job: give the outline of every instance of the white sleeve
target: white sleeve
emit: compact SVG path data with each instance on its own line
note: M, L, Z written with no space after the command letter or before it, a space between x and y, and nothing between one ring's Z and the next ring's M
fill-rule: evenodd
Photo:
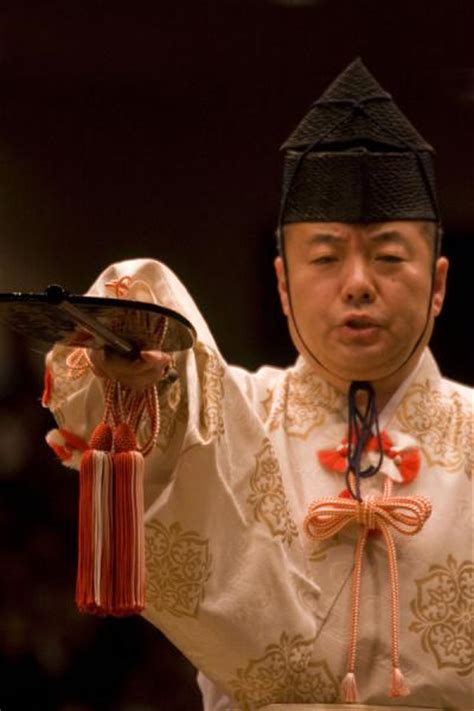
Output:
M146 505L147 619L162 630L189 659L232 698L238 685L239 669L245 668L251 659L259 657L273 640L289 629L294 634L316 634L315 618L303 599L312 585L302 572L305 567L297 531L283 487L280 466L255 402L256 390L249 386L248 373L226 365L199 311L183 285L169 269L153 260L134 260L113 265L103 272L88 293L105 295L105 284L127 276L147 283L158 302L183 314L197 329L197 345L178 359L179 381L164 393L162 405L162 429L159 442L146 460ZM64 349L55 348L47 361L52 374L50 405L62 427L85 439L102 417L101 386L90 372L75 381L68 381ZM278 529L272 524L275 506L283 523ZM258 491L264 481L265 496ZM274 495L269 494L269 486L274 487Z

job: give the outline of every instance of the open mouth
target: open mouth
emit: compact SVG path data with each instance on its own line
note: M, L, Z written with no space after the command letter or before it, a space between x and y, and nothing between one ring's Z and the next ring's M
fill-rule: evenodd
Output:
M351 318L346 321L345 324L349 328L357 330L363 330L376 327L376 324L372 321L368 319L362 318Z

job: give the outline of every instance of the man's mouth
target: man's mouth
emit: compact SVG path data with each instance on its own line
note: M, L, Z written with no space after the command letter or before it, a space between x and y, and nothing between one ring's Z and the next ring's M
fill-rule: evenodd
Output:
M376 323L370 319L364 318L353 318L347 319L344 323L344 325L352 329L359 330L363 330L376 327Z
M343 325L346 327L357 330L363 330L371 328L374 328L378 326L377 322L371 318L367 316L350 316L344 320Z
M351 314L342 321L340 332L343 340L349 344L367 345L373 343L377 339L380 332L381 324L370 316L355 314Z

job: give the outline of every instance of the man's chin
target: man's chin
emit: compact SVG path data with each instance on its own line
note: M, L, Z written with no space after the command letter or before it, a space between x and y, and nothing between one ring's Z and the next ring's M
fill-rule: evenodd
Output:
M350 381L370 381L388 378L402 366L409 353L388 347L386 339L382 339L379 332L376 337L371 340L362 338L359 340L355 339L349 344L334 344L334 348L321 354L320 361L326 368L339 378Z
M383 367L365 367L363 368L341 368L334 371L334 375L339 378L348 382L361 381L371 382L383 380L390 377L396 368L392 369Z
M310 366L320 374L323 378L341 385L355 381L378 381L386 379L392 376L403 364L403 359L395 359L392 361L382 360L370 354L361 352L356 354L352 353L345 358L335 359L330 356L326 356L322 354L316 357L308 352L301 353Z
M341 389L345 389L348 383L355 381L366 381L370 382L390 379L400 371L404 371L409 363L416 358L416 353L411 353L405 342L403 350L393 340L388 338L386 331L377 329L376 333L364 334L359 338L355 337L348 342L343 342L339 333L329 333L321 349L310 342L303 344L290 329L294 344L299 352L305 359L309 366L325 379L335 384ZM417 353L421 351L424 344L420 344Z

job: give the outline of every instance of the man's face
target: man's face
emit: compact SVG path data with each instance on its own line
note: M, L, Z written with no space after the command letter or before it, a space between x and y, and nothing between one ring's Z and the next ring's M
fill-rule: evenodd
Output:
M420 221L398 221L379 224L359 225L340 223L297 223L285 226L284 234L288 271L285 275L282 259L278 257L275 263L283 311L288 317L291 336L298 350L311 362L311 354L335 376L344 380L373 380L387 377L406 361L423 331L427 319L434 248ZM434 290L429 311L429 321L423 340L423 345L429 340L435 316L440 313L444 297L448 261L441 257L436 264Z

